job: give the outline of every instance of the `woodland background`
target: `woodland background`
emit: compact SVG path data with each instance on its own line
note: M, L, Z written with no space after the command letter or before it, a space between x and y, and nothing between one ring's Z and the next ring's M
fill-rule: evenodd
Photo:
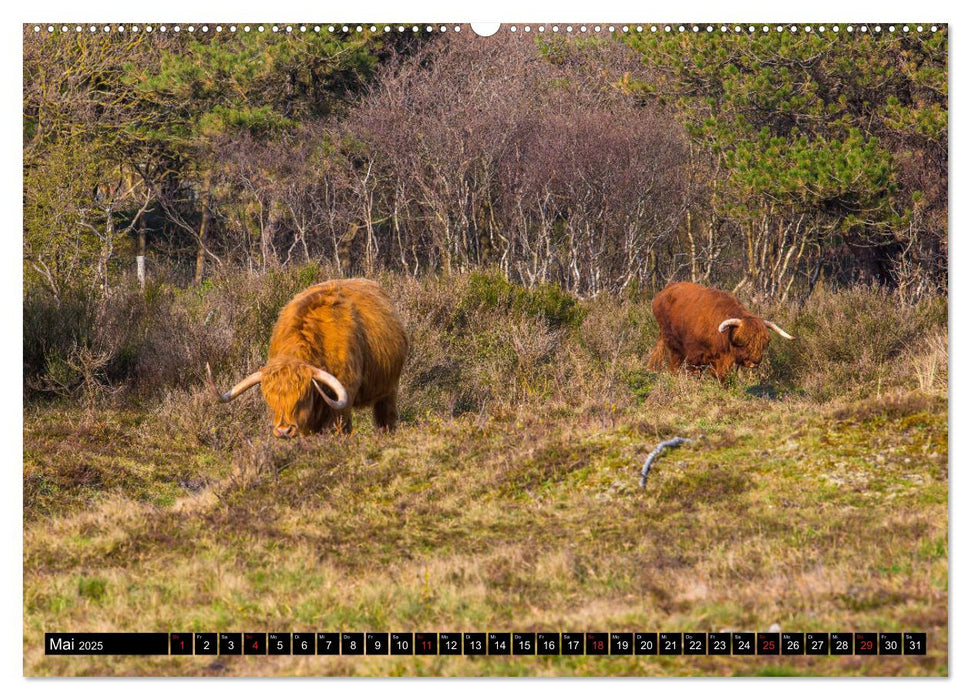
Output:
M415 274L496 268L516 284L554 283L580 297L637 286L653 291L681 277L772 298L807 297L817 284L879 283L910 298L947 292L947 33L791 33L631 33L590 37L502 33L487 40L465 33L382 30L360 32L228 32L35 32L24 28L24 291L42 290L57 297L90 287L105 295L136 277L136 256L145 255L147 280L195 285L230 268L260 271L310 260L324 261L342 275L372 275L383 269Z

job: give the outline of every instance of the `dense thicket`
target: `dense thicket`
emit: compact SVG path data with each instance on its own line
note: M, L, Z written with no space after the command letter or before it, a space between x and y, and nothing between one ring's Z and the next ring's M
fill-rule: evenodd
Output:
M24 43L24 294L105 296L138 277L184 285L239 268L262 271L316 259L342 274L454 272L487 266L526 286L552 282L581 297L636 285L653 291L674 278L690 278L765 298L804 299L821 280L832 286L874 281L910 300L947 290L947 120L946 31L903 34L769 32L764 34L646 33L594 38L501 34L486 40L465 32L424 37L424 32L139 34L111 32L35 34L27 28ZM135 260L148 261L144 276Z
M695 233L687 223L685 233L692 251L692 276L721 262L727 241L737 264L731 274L763 294L786 296L795 283L800 294L808 292L823 273L839 282L860 279L893 286L910 299L947 289L947 32L919 34L911 30L863 34L843 25L840 32L807 33L794 26L752 37L743 33L674 35L635 34L626 39L656 70L655 81L626 80L628 87L649 101L675 105L703 162L703 178L711 197Z

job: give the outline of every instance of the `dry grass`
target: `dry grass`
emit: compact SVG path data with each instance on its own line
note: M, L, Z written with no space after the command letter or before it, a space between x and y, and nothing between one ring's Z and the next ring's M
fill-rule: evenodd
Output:
M947 672L947 427L944 401L916 393L845 407L715 395L709 386L686 386L675 377L655 399L614 416L606 429L600 417L579 413L552 419L526 412L481 424L472 416L408 424L392 437L363 430L348 438L279 443L249 436L236 451L195 450L212 475L175 479L176 499L159 503L131 470L112 495L67 502L60 513L28 518L25 533L25 661L27 674L206 673L688 674L705 673L937 674ZM786 630L927 630L932 654L926 658L758 660L470 659L236 661L57 659L40 654L43 630L243 630L499 630L687 630L764 629L776 621ZM661 459L643 491L636 488L638 463L657 441L674 433L692 436L695 443ZM155 488L164 493L181 458L153 467L149 455L164 451L169 439L162 434L136 451ZM93 454L73 449L70 456L29 456L27 479L40 469L96 462ZM124 468L119 454L108 461Z
M537 311L524 300L469 297L472 283L402 282L399 295L416 347L404 377L401 429L391 435L374 433L368 416L358 416L354 435L272 442L258 393L227 407L206 403L203 387L165 389L146 403L86 408L62 402L25 408L24 662L27 675L733 675L947 675L947 580L948 576L946 335L932 327L926 341L893 349L900 361L881 360L864 379L831 399L780 379L825 375L822 365L794 367L784 345L758 375L741 375L725 390L709 379L650 373L642 368L656 336L642 300L592 301L571 317L557 301ZM788 631L927 631L928 657L646 658L563 657L263 658L61 658L42 655L44 630L223 631L237 630L594 631L765 629L775 622ZM640 464L656 443L678 434L693 442L660 458L643 490L637 488Z

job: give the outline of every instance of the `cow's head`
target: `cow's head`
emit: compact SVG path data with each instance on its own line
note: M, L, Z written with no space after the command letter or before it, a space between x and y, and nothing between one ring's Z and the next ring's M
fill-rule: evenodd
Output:
M228 391L221 394L216 388L208 362L206 367L209 386L218 399L225 404L259 383L270 411L274 437L290 437L314 432L319 429L319 413L314 409L315 393L319 395L327 405L336 411L344 409L348 403L347 391L338 379L323 370L296 358L272 358L265 367L245 378Z
M741 318L730 318L722 321L718 327L719 333L727 333L738 365L751 368L760 364L769 341L768 330L772 330L788 340L795 339L774 323L752 315Z

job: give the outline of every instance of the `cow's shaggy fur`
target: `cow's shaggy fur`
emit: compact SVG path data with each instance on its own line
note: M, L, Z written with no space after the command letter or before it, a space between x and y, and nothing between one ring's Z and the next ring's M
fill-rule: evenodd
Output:
M653 299L652 308L660 329L660 337L649 359L649 367L658 371L666 364L671 371L676 371L683 366L698 370L708 369L719 381L724 382L734 366L755 367L761 362L769 341L769 328L764 320L745 309L736 297L726 292L687 282L669 284ZM729 319L738 319L740 324L719 331L720 324Z
M312 286L299 294L282 309L271 336L267 363L262 371L261 389L271 412L275 428L294 426L298 434L311 434L337 424L347 433L351 428L351 412L353 408L372 406L376 426L385 429L394 429L397 419L396 398L399 379L408 350L408 341L404 328L387 296L376 283L363 279L332 280ZM336 376L347 391L348 400L346 409L336 411L326 404L312 384L313 366Z

